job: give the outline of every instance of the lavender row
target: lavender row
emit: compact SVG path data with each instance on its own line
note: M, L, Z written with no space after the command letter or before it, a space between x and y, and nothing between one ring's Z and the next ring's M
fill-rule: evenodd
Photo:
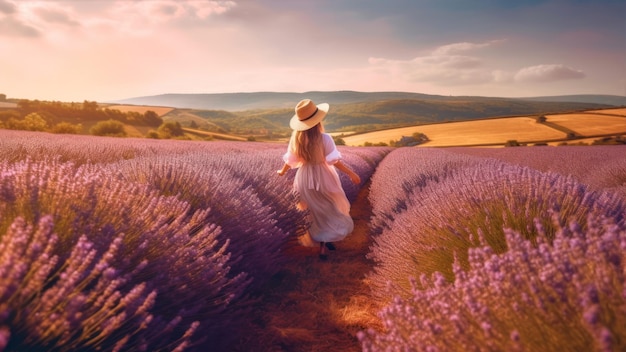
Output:
M569 222L577 225L580 233L598 234L597 223L601 220L623 227L626 208L623 198L611 189L604 191L582 184L573 176L541 171L502 162L492 158L482 158L453 153L446 150L424 150L404 149L394 151L383 160L372 179L370 197L374 209L373 223L380 224L369 256L377 264L369 277L375 299L389 303L389 296L398 298L381 314L389 335L372 332L362 335L364 350L431 350L458 348L476 350L505 350L518 348L507 345L509 335L487 336L493 339L471 341L476 326L500 327L501 321L490 315L493 320L478 320L476 316L457 315L453 328L460 317L468 334L463 346L441 345L455 339L460 330L445 330L451 318L441 306L462 305L456 297L444 296L452 290L446 283L457 282L461 273L472 272L475 277L480 277L488 267L473 264L471 253L477 248L486 245L494 256L521 255L506 236L512 232L533 249L543 243L545 251L564 232ZM520 305L515 295L496 294L481 297L485 300L505 305ZM612 326L611 341L624 341L624 331ZM545 337L567 347L567 339L560 340L562 331ZM518 285L532 285L534 278L530 274L516 280ZM623 314L623 302L609 309L606 314ZM436 277L436 289L423 280L417 282L412 278ZM429 342L420 331L438 336L439 344ZM596 267L594 256L584 257L587 267ZM434 309L416 308L414 300L418 300ZM615 270L623 274L623 261L617 260ZM434 292L446 297L433 303ZM514 265L507 267L507 275L515 275ZM565 320L578 318L577 313L560 318ZM611 295L621 295L622 288L616 287ZM495 303L485 309L489 311L499 309ZM411 168L399 168L400 165L416 165ZM530 344L521 350L536 350L545 348L527 348ZM533 332L523 338L533 339ZM426 290L432 295L424 298ZM596 335L590 341L597 343ZM540 320L544 317L529 317Z
M467 155L488 157L523 166L527 166L542 171L550 171L572 176L581 182L596 189L611 190L619 193L626 198L626 146L569 146L565 147L503 148L494 149L472 148L452 148L448 150L452 152Z
M210 210L192 210L189 204L173 196L163 196L143 185L124 182L97 165L84 165L80 167L54 160L35 162L26 160L10 165L3 165L1 171L0 221L4 245L2 264L10 273L2 277L2 316L8 319L2 323L9 330L8 349L97 349L143 349L154 350L175 348L178 340L182 347L189 342L189 335L200 327L228 325L233 318L225 313L225 308L242 297L249 280L246 274L230 272L228 247L217 242L222 233L217 225L207 221ZM45 255L37 254L45 247Z
M362 180L361 184L357 185L353 184L346 174L339 172L341 182L346 195L350 202L354 202L361 188L375 173L377 166L392 149L384 147L370 147L366 148L339 146L338 149L342 154L344 162L348 165L360 176Z
M17 232L32 239L10 247L11 260L2 261L9 267L21 268L23 272L2 277L1 289L7 289L0 302L4 316L0 333L10 349L28 347L49 349L80 348L171 350L191 345L212 347L218 350L228 342L227 336L237 336L231 328L241 322L264 281L282 268L281 248L292 238L304 231L306 217L294 207L295 197L291 190L292 174L282 178L275 176L286 146L277 144L221 142L201 143L196 142L67 137L43 134L2 133L3 161L0 165L0 233L6 233L2 240L12 241ZM341 149L348 163L365 181L373 172L376 162L385 156L378 149L352 156L353 147ZM64 294L49 293L67 298L55 307L39 303L55 282L62 283ZM39 333L32 319L15 312L27 312L30 307L37 307L51 327ZM12 249L20 246L22 254L30 246L47 249L46 256L30 256L17 263ZM91 297L107 298L106 307L116 306L116 314L98 319L90 316L106 310L102 305L94 306ZM20 298L22 287L16 283L30 281L34 274L39 278L29 285L36 294ZM75 267L71 273L78 278L64 284L65 267ZM100 323L99 336L71 331L97 331L87 321ZM33 226L48 229L36 238ZM125 306L143 307L140 314ZM58 312L71 306L71 315ZM54 258L54 264L45 264L47 258Z
M612 193L595 192L572 178L553 173L544 173L531 169L504 163L491 159L478 160L474 166L457 170L439 182L431 183L428 187L406 193L407 210L396 214L389 226L376 236L369 255L377 264L370 280L382 296L388 280L392 281L398 292L410 293L409 276L429 275L437 271L452 281L452 264L455 253L464 266L467 261L467 249L478 245L481 235L497 254L506 251L503 228L510 228L522 233L525 239L535 241L537 236L533 223L538 222L544 226L548 235L553 236L555 232L549 214L557 210L565 219L572 219L585 226L585 217L590 213L622 218L626 209L622 199Z
M546 234L539 236L535 244L524 239L521 233L511 230L506 231L507 252L497 255L489 245L469 250L469 270L463 268L457 260L454 267L454 282L449 282L440 274L422 275L419 282L413 280L411 294L405 298L398 297L380 313L385 332L370 330L358 333L364 351L537 351L541 350L602 351L623 351L626 347L626 284L624 272L626 257L626 227L623 221L618 222L600 215L589 215L585 231L575 220L567 224L563 217L555 213L554 218L557 231L552 241L548 243ZM537 223L537 232L543 232L544 228Z
M375 233L379 233L384 228L388 228L396 215L407 209L407 199L409 194L428 188L432 184L442 182L447 178L454 174L457 170L472 166L477 163L479 159L460 155L454 155L440 149L414 148L398 148L381 161L376 172L372 177L369 199L372 207L372 213L371 226Z
M279 144L259 143L236 143L221 141L217 141L209 143L197 141L186 141L182 143L165 143L165 141L141 138L116 138L79 135L63 135L38 132L4 130L0 129L0 148L3 152L0 156L0 162L9 162L27 159L32 160L46 160L53 156L58 156L63 161L71 161L77 165L99 163L109 163L141 157L172 155L170 156L183 155L192 152L199 152L220 154L243 153L268 149L283 149L287 147Z

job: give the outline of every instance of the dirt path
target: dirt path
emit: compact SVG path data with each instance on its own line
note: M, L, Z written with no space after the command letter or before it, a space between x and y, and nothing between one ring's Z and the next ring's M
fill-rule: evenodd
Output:
M370 244L369 223L371 209L368 199L369 185L365 183L351 209L351 214L355 223L355 230L345 240L336 243L337 250L329 252L328 261L320 261L317 250L298 246L290 247L285 253L289 258L288 264L265 289L262 300L255 307L256 318L248 329L249 333L235 350L240 351L361 351L360 346L356 337L357 332L369 327L379 327L380 323L376 315L379 309L371 303L368 297L369 289L365 281L365 274L371 270L372 262L365 258Z

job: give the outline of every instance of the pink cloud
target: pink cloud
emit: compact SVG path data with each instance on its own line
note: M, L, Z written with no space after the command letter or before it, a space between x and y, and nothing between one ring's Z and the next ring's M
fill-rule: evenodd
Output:
M428 55L416 57L410 60L397 60L381 58L370 58L369 63L380 69L387 69L391 74L411 82L429 82L441 85L456 85L479 84L501 80L501 75L485 67L482 58L466 55L459 55L458 53L487 47L498 44L504 40L494 40L489 42L479 43L472 43L466 42L444 45L437 48Z
M516 81L525 82L548 82L565 80L576 79L581 79L586 76L584 72L566 66L561 64L548 64L546 65L538 65L524 68L518 71L514 77Z
M481 43L476 43L464 42L456 43L445 45L439 47L433 51L432 55L437 56L445 56L460 52L468 51L477 49L484 48L498 44L506 40L492 40L492 41Z
M13 37L39 37L41 33L38 29L16 18L9 17L7 18L0 18L0 35L4 36Z
M4 0L0 0L0 13L9 14L16 12L16 7L14 3Z

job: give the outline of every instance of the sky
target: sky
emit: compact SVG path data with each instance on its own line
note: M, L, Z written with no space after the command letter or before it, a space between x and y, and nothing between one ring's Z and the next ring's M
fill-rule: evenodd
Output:
M365 91L403 91L438 95L512 97L581 94L606 94L626 96L626 0L237 0L229 1L185 0L137 0L133 1L95 0L0 0L0 93L10 98L81 102L85 100L104 102L134 97L171 93L221 93L266 91L293 92L344 90Z

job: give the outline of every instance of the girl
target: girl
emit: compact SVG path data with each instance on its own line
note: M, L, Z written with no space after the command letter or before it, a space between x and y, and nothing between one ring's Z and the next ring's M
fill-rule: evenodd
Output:
M326 249L335 250L332 242L342 240L353 230L354 224L349 212L350 204L343 189L336 169L346 173L354 184L361 183L360 177L341 161L341 154L337 149L331 136L325 133L321 123L329 109L329 105L325 103L317 105L307 98L299 102L295 108L295 114L290 121L290 126L293 130L287 152L283 155L284 166L276 172L282 177L290 168L298 168L294 181L294 189L301 199L297 207L301 210L309 209L311 225L308 232L299 239L304 246L314 246L319 243L320 251L319 255L322 260L327 259Z

